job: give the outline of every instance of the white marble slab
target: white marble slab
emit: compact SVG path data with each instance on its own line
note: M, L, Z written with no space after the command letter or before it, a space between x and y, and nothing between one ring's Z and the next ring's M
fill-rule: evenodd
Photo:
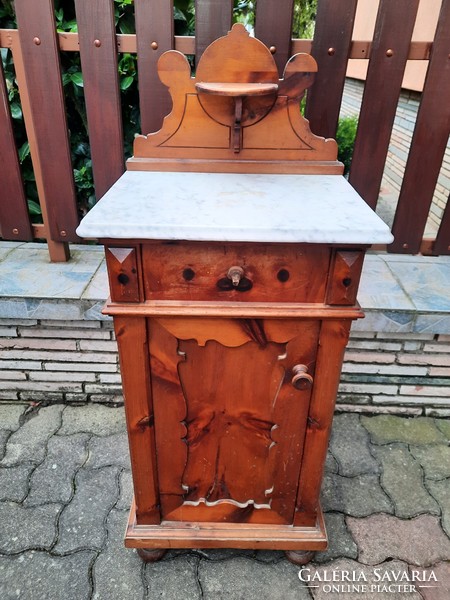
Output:
M297 175L149 172L127 171L112 187L82 221L77 230L79 236L87 238L150 239L216 241L287 242L361 244L390 243L393 239L389 229L367 205L343 177L335 175Z

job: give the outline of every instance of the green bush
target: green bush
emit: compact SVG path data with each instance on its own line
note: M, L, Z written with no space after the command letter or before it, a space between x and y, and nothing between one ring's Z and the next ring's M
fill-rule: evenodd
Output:
M358 119L355 115L350 117L344 117L340 118L336 135L336 140L338 144L338 158L344 165L344 174L348 173L350 169L358 123Z

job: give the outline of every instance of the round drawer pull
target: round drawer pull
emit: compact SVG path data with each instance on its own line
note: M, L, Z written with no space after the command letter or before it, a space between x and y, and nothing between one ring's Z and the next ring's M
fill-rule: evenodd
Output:
M294 387L298 390L305 390L311 388L313 381L313 377L309 374L307 372L308 369L306 365L301 364L293 366L292 370L294 375L291 382Z
M129 277L128 275L124 273L120 273L117 277L118 280L120 284L125 285L129 282Z
M234 287L238 287L240 283L244 276L244 271L242 267L238 266L233 266L228 270L227 275L228 279L230 279Z

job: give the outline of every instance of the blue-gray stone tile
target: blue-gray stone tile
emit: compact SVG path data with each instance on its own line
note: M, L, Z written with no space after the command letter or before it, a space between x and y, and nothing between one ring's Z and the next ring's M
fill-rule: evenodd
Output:
M368 254L365 259L361 280L360 288L358 296L358 300L364 309L374 308L379 309L413 310L414 306L401 286L393 275L388 266L378 255Z
M381 331L397 333L402 332L409 332L413 331L414 321L414 311L392 311L370 310L365 310L365 319L359 319L352 324L352 331L377 332Z
M413 330L420 333L445 334L450 334L450 314L442 313L435 313L433 314L418 314L416 317Z
M85 250L72 249L70 262L64 263L53 263L49 262L47 247L39 244L39 248L27 248L27 246L21 246L10 253L2 262L2 285L0 294L5 297L25 296L35 298L79 298L91 280L93 271L98 267L102 259L102 254L96 250L89 251Z
M395 261L389 261L389 267L396 277L402 281L402 285L406 292L412 300L416 308L420 311L441 312L450 311L450 260L445 261L427 262L413 260L409 262Z
M106 265L106 261L104 259L93 276L91 281L88 285L83 293L82 298L88 300L100 300L105 301L109 294L109 287L107 271Z

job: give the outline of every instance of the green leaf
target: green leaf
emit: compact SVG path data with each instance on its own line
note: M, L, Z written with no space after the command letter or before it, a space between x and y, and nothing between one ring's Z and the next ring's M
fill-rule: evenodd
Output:
M29 213L34 216L39 215L43 214L42 213L40 205L36 202L32 200L28 199L27 201Z
M21 164L22 164L25 159L29 156L30 152L29 144L27 140L19 149L19 160Z
M128 77L125 77L121 80L120 85L121 90L127 90L132 84L134 80L135 79L131 76L126 76Z
M17 119L18 120L22 119L23 116L21 107L18 103L14 102L11 105L11 115L13 119Z
M79 87L83 87L84 83L83 82L83 76L81 72L75 72L70 75L70 78L72 82L73 83L77 86Z

